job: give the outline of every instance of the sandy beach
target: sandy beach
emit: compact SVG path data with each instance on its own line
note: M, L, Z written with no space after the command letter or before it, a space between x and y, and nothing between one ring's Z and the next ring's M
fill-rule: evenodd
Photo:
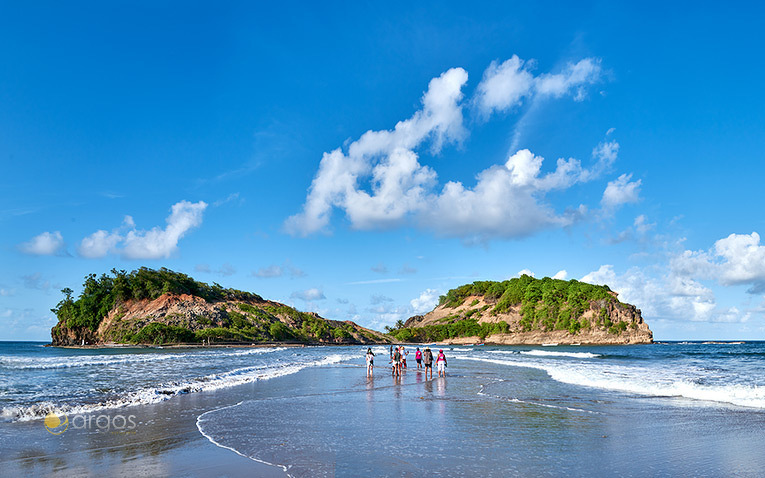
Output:
M387 356L379 353L374 378L366 379L361 354L356 361L350 348L318 348L299 352L319 356L342 350L352 359L309 368L284 376L215 390L179 394L161 402L92 412L115 424L118 416L132 416L136 426L128 430L75 426L76 418L69 416L71 428L59 435L48 433L40 419L0 425L1 467L5 476L370 476L626 476L758 476L765 464L760 445L765 437L765 415L758 409L674 397L652 397L562 383L543 370L474 359L496 355L463 347L445 350L449 358L448 377L426 380L424 374L415 370L413 360L401 379L392 378L387 367ZM538 351L545 360L587 364L603 356L603 349L593 347L570 352ZM503 348L495 352L519 355L517 351ZM295 354L291 349L270 354Z

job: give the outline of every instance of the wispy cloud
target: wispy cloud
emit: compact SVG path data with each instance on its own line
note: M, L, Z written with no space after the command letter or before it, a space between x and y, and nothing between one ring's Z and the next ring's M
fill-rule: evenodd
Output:
M388 278L386 279L364 280L360 281L348 282L347 285L359 285L376 284L389 283L400 282L404 279L396 278Z
M304 271L292 265L290 261L285 261L282 265L272 264L252 272L252 276L260 278L276 278L286 276L293 278L305 277L306 275Z
M226 198L217 200L213 204L214 207L219 207L226 204L233 203L243 204L245 200L240 197L240 193L236 192L228 195Z
M195 265L194 269L196 272L207 273L214 273L226 277L236 274L237 270L232 264L228 263L224 263L221 267L215 270L212 269L209 264L199 264Z
M36 272L35 273L27 275L22 276L22 280L24 285L27 289L32 289L44 291L48 291L52 288L50 281L42 277L42 273Z
M295 291L289 296L294 299L299 299L308 302L327 299L322 291L316 288L313 288L300 291Z
M376 305L388 302L392 302L395 300L391 298L380 294L373 294L370 299L370 303L373 305Z

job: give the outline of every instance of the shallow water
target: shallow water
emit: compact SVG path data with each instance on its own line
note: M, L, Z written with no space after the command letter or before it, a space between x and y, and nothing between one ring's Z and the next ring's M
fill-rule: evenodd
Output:
M330 347L245 349L136 349L80 350L43 348L35 344L0 344L0 398L6 423L0 423L0 439L21 436L19 448L42 432L38 422L51 405L71 415L96 410L137 414L138 429L144 432L182 424L224 449L272 465L292 476L396 476L428 473L443 476L647 476L758 476L765 467L765 455L759 450L765 436L765 347L762 343L730 344L673 343L644 346L600 347L444 347L449 363L447 378L429 380L411 368L399 379L392 378L387 367L387 348L375 347L378 365L373 380L364 377L363 347ZM67 431L64 440L46 445L71 450L92 446L93 437ZM111 436L116 446L128 436Z

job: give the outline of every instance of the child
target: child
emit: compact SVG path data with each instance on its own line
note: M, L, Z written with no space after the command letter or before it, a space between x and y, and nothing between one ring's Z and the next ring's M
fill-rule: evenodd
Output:
M372 377L373 375L374 362L374 358L375 354L372 352L371 348L368 348L368 350L366 354L367 376L368 377Z

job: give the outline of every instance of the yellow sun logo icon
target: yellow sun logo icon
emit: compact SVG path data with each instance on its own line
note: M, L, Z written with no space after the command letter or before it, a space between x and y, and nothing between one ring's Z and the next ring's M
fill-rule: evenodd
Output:
M66 414L60 411L56 410L51 410L46 416L44 420L44 425L47 431L55 435L59 435L66 431L69 425L68 418Z

